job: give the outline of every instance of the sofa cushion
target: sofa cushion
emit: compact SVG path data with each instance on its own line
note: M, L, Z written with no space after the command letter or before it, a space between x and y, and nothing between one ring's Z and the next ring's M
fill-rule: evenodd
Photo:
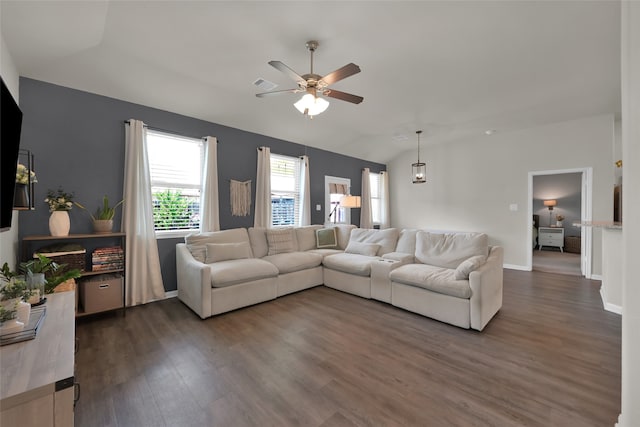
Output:
M379 257L372 257L364 255L347 253L338 254L326 256L323 261L324 266L328 268L346 273L369 277L371 272L371 263Z
M252 255L250 246L248 242L242 242L238 243L206 243L206 264L228 260L252 258Z
M225 287L240 283L278 276L278 269L272 264L261 259L251 258L249 259L228 260L210 264L212 287Z
M330 228L322 228L315 231L316 243L316 248L321 249L326 248L333 249L337 249L338 245L336 230L333 226Z
M338 249L344 250L348 244L350 239L350 234L352 230L356 228L356 226L351 224L334 224L330 225L336 229Z
M193 257L193 258L202 263L205 263L206 259L206 245L204 244L194 244L190 245L186 245L187 248Z
M305 251L317 248L316 247L316 231L323 227L320 225L310 225L308 226L296 227L295 230L297 243L299 251Z
M346 249L345 248L345 253L357 254L364 255L372 257L376 255L381 246L381 245L373 243L365 243L353 241L350 241Z
M293 228L279 228L277 229L267 229L266 234L268 245L268 255L273 255L281 253L287 253L297 251L297 246L295 232Z
M481 266L486 262L486 257L482 255L477 255L471 257L459 264L455 271L455 276L456 280L465 280L469 278L469 274L474 271Z
M237 228L235 229L231 229L212 232L195 233L187 235L185 238L185 242L193 257L197 260L203 263L206 261L206 243L232 243L249 242L249 237L246 228Z
M423 264L407 264L392 271L389 276L392 282L401 283L418 287L442 294L467 299L471 297L471 289L468 280L455 280L455 270Z
M248 234L252 250L254 257L258 258L262 258L268 254L268 244L266 236L266 228L254 227L249 227L248 230Z
M395 251L398 252L410 254L415 254L416 237L417 229L402 229L399 234L397 245Z
M349 242L372 243L381 245L377 252L378 257L387 253L395 251L396 246L399 234L398 230L394 228L380 230L370 229L362 229L358 228L351 231L350 239Z
M342 253L345 251L338 249L314 249L307 252L309 252L319 254L325 257L329 255L340 254L338 253Z
M406 263L414 263L415 261L414 253L393 252L382 255L384 256L381 257L386 260L399 261Z
M461 263L472 256L479 255L488 256L488 238L486 234L482 233L444 233L440 234L423 231L418 231L416 235L416 247L415 258L421 263L439 267L455 269Z
M308 269L320 266L322 263L323 257L322 255L310 252L293 252L287 253L273 255L269 255L263 258L263 260L272 263L278 270L280 274L284 274Z

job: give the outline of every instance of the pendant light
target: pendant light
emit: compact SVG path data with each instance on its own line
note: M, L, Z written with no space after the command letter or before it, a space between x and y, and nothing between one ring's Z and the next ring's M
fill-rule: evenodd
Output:
M418 155L417 162L412 164L412 181L414 184L425 183L426 181L426 164L420 161L420 135L423 131L421 130L416 131L417 136L418 148Z

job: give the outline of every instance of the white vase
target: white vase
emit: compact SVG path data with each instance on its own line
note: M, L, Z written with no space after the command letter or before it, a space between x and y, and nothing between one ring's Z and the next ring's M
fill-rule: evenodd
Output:
M111 233L113 226L113 220L94 220L93 223L94 232L98 234L102 234Z
M556 223L556 227L561 227L563 226L563 222L561 221L557 221Z
M30 317L31 308L31 304L21 301L18 303L17 310L17 315L16 317L18 321L23 323L24 325L28 325Z
M49 226L50 232L52 236L60 237L69 235L70 225L70 221L68 211L55 211L51 213L49 220Z

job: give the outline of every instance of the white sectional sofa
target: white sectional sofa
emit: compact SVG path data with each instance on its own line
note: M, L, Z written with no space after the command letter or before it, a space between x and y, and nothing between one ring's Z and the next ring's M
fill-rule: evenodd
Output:
M482 330L502 305L503 257L502 247L489 246L487 236L480 233L439 232L405 229L368 230L346 225L335 225L335 247L317 247L316 234L324 226L314 226L278 229L243 228L191 235L177 246L178 297L203 319L218 314L323 284L329 287L363 297L377 300L460 327Z

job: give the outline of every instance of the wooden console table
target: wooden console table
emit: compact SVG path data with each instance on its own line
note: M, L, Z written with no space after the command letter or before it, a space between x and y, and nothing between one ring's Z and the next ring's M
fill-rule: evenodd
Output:
M0 426L5 427L74 427L74 362L75 340L75 296L73 291L47 295L46 316L40 329L34 339L0 347Z

